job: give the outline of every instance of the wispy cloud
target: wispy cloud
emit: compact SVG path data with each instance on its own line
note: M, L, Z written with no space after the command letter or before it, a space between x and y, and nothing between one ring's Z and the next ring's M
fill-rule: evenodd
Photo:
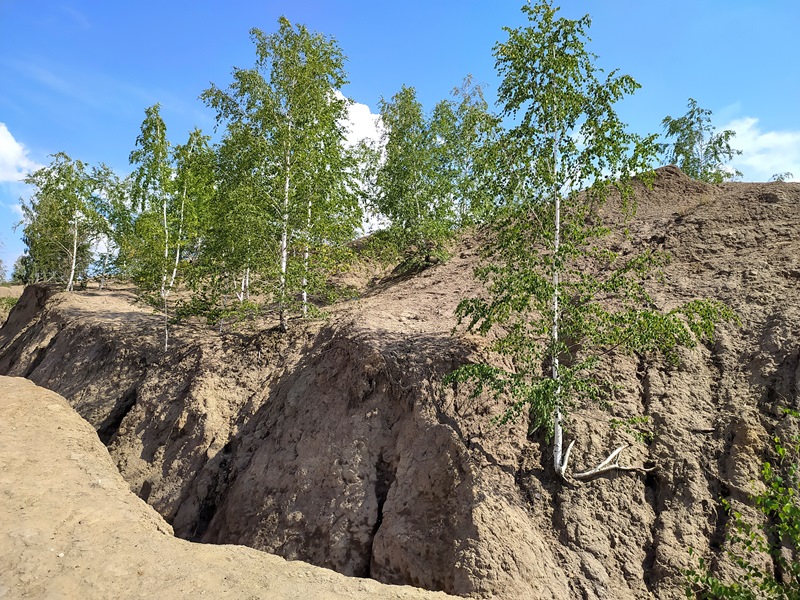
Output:
M29 173L36 170L42 166L34 161L28 156L29 152L21 143L17 141L8 129L5 123L0 122L0 182L19 182Z
M15 215L16 221L20 221L23 219L24 215L21 204L18 202L12 203L6 205L9 210Z
M800 131L783 130L773 131L763 131L759 125L759 119L751 117L743 117L732 120L719 129L724 130L734 130L736 135L732 142L733 147L742 150L742 154L731 161L731 165L743 173L746 181L765 181L774 175L789 172L793 174L793 181L800 181Z
M6 59L1 62L15 71L26 80L30 81L51 93L50 102L56 102L60 96L72 99L95 108L102 108L103 104L101 100L87 91L92 88L86 85L85 78L73 77L67 78L57 74L51 69L43 66L36 62L28 60Z
M91 23L87 16L73 7L68 5L64 5L60 7L62 12L64 12L76 24L77 24L80 29L87 30L91 29Z
M199 126L210 126L214 121L193 99L189 101L170 91L140 86L133 82L119 79L102 72L84 71L79 73L67 65L52 61L43 61L39 59L0 59L0 64L15 71L28 84L27 97L29 103L35 103L48 113L61 114L70 101L91 109L95 114L99 112L116 115L129 115L132 111L138 113L147 106L160 102L165 109L183 114L191 114Z

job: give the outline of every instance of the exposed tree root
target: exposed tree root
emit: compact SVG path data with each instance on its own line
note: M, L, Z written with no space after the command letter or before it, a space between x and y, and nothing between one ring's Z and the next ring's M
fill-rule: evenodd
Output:
M657 465L650 467L624 466L619 464L619 457L623 450L629 446L623 445L611 452L607 458L594 468L582 472L576 473L572 476L576 479L583 480L592 478L613 471L623 471L645 473L649 473L657 469ZM563 469L560 473L563 477L566 470L566 464L572 444L571 443L564 461Z
M556 470L558 474L563 478L561 479L566 479L566 472L571 451L574 445L575 441L574 439L569 445L560 463L556 465Z

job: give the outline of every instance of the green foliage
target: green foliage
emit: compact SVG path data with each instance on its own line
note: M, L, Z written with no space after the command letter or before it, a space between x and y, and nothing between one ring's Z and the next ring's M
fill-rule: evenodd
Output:
M10 311L16 304L20 298L10 297L0 297L0 313L7 315Z
M93 167L90 175L96 192L94 198L94 208L99 216L100 225L96 255L92 269L93 273L101 277L101 281L109 274L127 274L126 256L124 250L132 232L134 216L131 205L128 182L120 179L106 164Z
M17 284L28 284L34 282L34 272L31 257L27 254L23 254L17 258L13 266L11 276L11 282Z
M771 182L785 182L790 181L793 177L793 173L786 171L787 172L777 173L772 175L769 180Z
M221 298L208 295L208 288L201 292L191 295L187 301L180 302L176 307L173 322L179 322L192 317L199 317L205 320L209 326L221 328L223 324L233 324L254 319L260 312L260 308L257 303L247 300L239 302L225 302Z
M439 101L429 116L425 114L413 88L404 86L389 101L381 100L380 113L383 126L383 161L375 169L375 180L371 202L390 222L388 236L404 257L401 269L416 270L446 259L448 255L448 244L459 227L472 224L481 219L489 203L480 184L482 174L486 172L481 166L486 159L487 150L496 139L500 121L489 113L481 88L472 84L469 76L460 88L454 90L454 100Z
M286 328L286 313L295 307L295 295L299 292L301 310L307 311L309 297L326 285L326 274L348 256L344 241L351 241L361 222L361 212L352 178L355 171L352 154L344 147L344 123L348 101L334 93L345 84L344 57L335 41L280 18L278 32L269 36L257 29L250 31L258 54L254 69L234 69L232 83L226 91L213 86L201 95L205 102L217 111L217 122L226 126L217 164L219 185L212 214L206 267L218 284L241 282L238 294L241 301L249 294L250 278L261 277L261 291L277 300L282 328Z
M475 394L485 390L509 402L501 421L513 419L527 409L532 427L555 437L556 470L560 469L561 417L580 402L605 403L611 386L599 376L600 358L613 352L632 353L660 352L674 358L678 348L693 345L697 339L711 339L716 322L734 317L728 307L714 301L695 301L664 313L646 290L668 260L666 255L648 249L638 254L614 252L604 240L609 232L598 214L612 190L616 190L620 223L635 210L630 181L637 172L646 181L651 174L650 164L657 151L654 136L643 138L627 132L614 111L614 104L640 87L630 76L604 72L595 66L595 56L586 49L589 16L576 20L560 19L550 1L522 7L531 23L528 27L507 30L509 39L494 48L501 80L499 96L504 116L515 120L515 126L502 136L490 163L493 170L485 180L498 206L492 214L493 239L484 261L474 274L486 286L487 295L461 301L456 312L460 324L481 334L497 333L490 349L508 358L504 368L483 364L462 366L449 380L470 383Z
M406 252L405 265L411 270L446 258L446 242L453 237L453 206L449 196L449 174L439 167L443 164L443 147L440 132L449 116L444 106L438 106L432 117L425 117L421 103L417 100L414 88L404 86L390 101L381 100L380 113L384 131L384 146L385 158L377 173L377 197L373 200L379 211L391 221L389 232L397 247Z
M484 223L494 206L494 198L491 194L491 188L485 179L491 172L487 165L491 162L501 132L500 119L490 112L481 86L474 84L471 75L465 78L461 86L454 88L453 93L454 99L447 103L448 109L453 116L448 122L450 126L443 138L446 142L447 162L451 175L456 218L456 224L461 227Z
M754 504L762 516L762 523L753 524L726 502L725 507L731 516L726 538L730 546L728 554L734 563L741 569L742 575L737 581L726 583L713 575L708 564L701 556L698 560L698 568L686 570L687 584L686 593L688 598L743 600L765 599L770 600L790 600L800 598L800 474L797 469L800 456L800 438L795 437L787 444L774 437L776 463L765 462L762 468L762 478L766 489L753 497Z
M684 173L695 179L711 183L719 183L743 175L738 171L726 167L725 163L742 152L731 147L730 142L735 135L735 131L727 130L715 134L715 129L711 123L711 111L698 107L696 100L689 98L687 106L687 113L678 119L668 116L663 119L662 124L668 138L675 138L674 143L661 145L667 161L680 167Z
M79 160L74 160L65 153L56 153L49 165L27 176L24 181L35 188L31 197L22 203L23 219L23 240L26 246L26 256L17 277L28 282L46 281L64 283L70 291L75 280L86 277L87 271L92 262L92 246L98 238L104 227L102 216L97 210L98 197L95 182L88 172L85 164Z
M130 156L131 163L136 166L129 183L130 200L120 193L119 182L110 182L116 192L110 195L116 200L109 205L110 221L115 227L108 235L120 247L121 261L132 278L145 291L159 290L162 299L168 295L187 267L186 258L198 255L200 241L205 233L206 216L214 188L214 154L209 145L209 138L196 129L192 131L186 144L174 146L168 141L166 125L160 114L160 106L156 104L147 109L135 149Z
M624 419L611 418L609 422L612 429L621 429L633 437L637 441L642 443L649 444L653 442L655 434L651 429L652 425L650 416L638 416Z

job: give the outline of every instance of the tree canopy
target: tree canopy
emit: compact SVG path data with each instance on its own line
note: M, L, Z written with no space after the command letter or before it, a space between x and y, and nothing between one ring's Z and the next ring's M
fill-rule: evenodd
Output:
M663 119L662 125L668 139L674 137L674 142L661 145L669 163L678 165L689 177L711 183L719 183L741 176L740 172L726 165L734 156L742 154L740 150L733 149L730 144L736 133L732 130L727 130L717 133L711 122L711 111L700 107L692 97L688 99L686 115L676 118L668 116Z
M255 68L233 70L233 81L226 90L213 86L201 95L205 102L217 112L217 123L227 125L220 153L220 190L217 235L234 234L229 239L216 241L228 250L221 257L247 283L252 272L260 272L267 282L267 290L277 301L281 329L286 330L286 319L296 290L301 292L303 313L307 312L309 287L320 283L319 272L331 257L330 249L353 237L362 217L351 180L352 158L344 144L347 101L336 93L346 82L344 56L336 41L281 19L277 33L269 35L255 28L250 32L258 54ZM239 239L243 226L251 233L246 240Z
M348 83L345 57L336 40L281 18L274 33L252 29L255 61L250 68L234 68L228 86L211 85L200 97L216 114L218 142L195 128L183 145L170 140L159 103L147 108L130 160L132 174L122 178L105 165L91 167L60 154L51 166L29 177L36 191L24 208L27 254L19 266L30 279L67 282L94 272L131 277L143 293L162 307L168 334L169 299L176 286L191 291L178 314L205 314L211 322L245 307L274 310L283 331L291 314L309 315L334 292L330 276L349 262L368 209L388 226L372 240L389 248L403 268L425 269L447 258L451 242L465 228L487 226L493 229L492 259L476 272L492 294L490 299L465 299L457 314L473 329L510 328L502 349L518 357L517 383L499 375L495 385L544 385L523 403L539 405L536 423L558 433L561 413L575 393L594 394L579 375L590 368L589 347L607 344L641 348L659 345L628 332L648 321L647 332L658 330L675 344L687 342L710 305L697 305L666 317L632 308L651 303L641 279L664 260L656 252L628 258L598 250L597 243L608 233L597 213L612 189L622 197L622 212L633 210L628 182L637 173L646 178L657 147L655 137L630 134L615 112L615 104L639 88L632 76L601 70L587 47L590 19L564 20L550 1L522 7L530 25L506 30L509 38L493 48L501 83L498 92L499 115L490 110L481 87L468 76L450 97L425 108L410 85L380 103L381 141L351 148L345 140L349 101L340 91ZM706 131L707 115L700 109L677 132ZM587 260L608 275L598 281L584 275ZM609 313L603 300L618 294L628 301ZM585 338L586 360L574 357L575 340ZM533 374L545 362L553 377ZM555 380L554 395L537 395ZM550 342L536 346L545 334Z

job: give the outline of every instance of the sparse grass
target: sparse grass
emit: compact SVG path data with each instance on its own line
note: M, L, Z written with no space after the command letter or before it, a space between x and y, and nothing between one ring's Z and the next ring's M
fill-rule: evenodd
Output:
M0 297L0 324L2 324L8 316L10 312L17 302L19 298L15 297Z
M641 416L624 419L611 418L610 422L612 430L621 429L633 437L638 442L646 444L652 443L655 437L655 433L651 429L651 420L649 416Z

